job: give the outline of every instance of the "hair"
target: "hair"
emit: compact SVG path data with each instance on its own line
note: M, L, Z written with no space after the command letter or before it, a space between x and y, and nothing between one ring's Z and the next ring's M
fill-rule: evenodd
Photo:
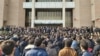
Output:
M81 40L80 45L84 50L87 50L88 48L88 42L87 44L86 40Z
M0 45L1 45L4 40L0 40Z
M34 45L39 46L41 45L44 39L40 38L36 38L34 41Z
M34 38L30 38L28 42L30 44L34 44Z
M78 38L80 41L82 38L82 36L78 35L75 37Z
M98 38L95 40L97 44L100 44L100 39Z
M82 39L86 39L87 36L83 35L82 34Z
M65 45L66 47L70 47L72 43L72 39L66 39L65 41Z
M70 37L74 40L76 40L76 36L74 36Z
M8 55L12 54L13 51L15 46L15 42L11 40L5 40L3 43L2 41L1 48L4 54Z

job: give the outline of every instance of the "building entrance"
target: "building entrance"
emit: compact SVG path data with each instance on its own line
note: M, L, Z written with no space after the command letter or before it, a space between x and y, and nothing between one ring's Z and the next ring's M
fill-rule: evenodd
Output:
M35 24L35 27L46 27L44 26L51 27L62 27L62 24Z

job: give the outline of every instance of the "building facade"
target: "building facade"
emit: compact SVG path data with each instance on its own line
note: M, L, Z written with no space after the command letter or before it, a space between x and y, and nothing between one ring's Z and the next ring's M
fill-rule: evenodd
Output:
M75 27L79 28L83 26L93 26L100 27L100 5L99 7L100 3L99 4L100 0L1 0L0 5L0 27L7 25L13 25L25 27L25 26L29 26L33 27L38 26L55 26L70 27Z

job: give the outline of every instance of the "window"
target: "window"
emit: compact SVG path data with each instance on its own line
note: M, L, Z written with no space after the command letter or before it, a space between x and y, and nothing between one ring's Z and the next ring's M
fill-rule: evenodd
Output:
M36 17L37 19L48 20L61 20L62 18L62 10L60 9L37 9L36 14L37 14Z
M74 0L66 0L66 2L72 2Z
M58 26L62 27L62 24L35 24L36 27L42 27L40 26L44 27L42 26L54 27L58 27Z
M32 2L32 0L26 0L26 2Z
M25 18L25 24L26 28L27 26L31 26L31 18L32 10L30 9L26 9Z
M73 21L72 17L73 17L72 13L72 9L66 9L66 15L65 13L66 16L65 21L65 25L68 27L72 27L73 25Z
M62 0L36 0L36 2L62 2Z

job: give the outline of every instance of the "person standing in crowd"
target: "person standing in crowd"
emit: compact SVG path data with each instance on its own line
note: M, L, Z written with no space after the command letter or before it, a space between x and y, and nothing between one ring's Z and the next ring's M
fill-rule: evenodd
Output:
M43 41L44 40L40 38L36 38L34 42L34 46L35 44L36 48L34 48L26 52L25 56L48 56L48 55L45 49L40 47L42 46L41 45Z
M57 51L54 47L53 43L50 41L49 40L46 50L49 56L57 56Z
M25 56L25 54L27 51L36 47L34 44L34 39L35 38L31 37L28 42L28 44L24 49L22 56Z
M75 50L71 48L72 40L70 39L66 39L65 42L65 47L59 51L59 52L58 56L77 56L77 54Z
M20 42L19 46L21 54L22 56L23 53L23 49L24 51L25 46L27 46L27 41L28 41L27 37L23 37L23 38Z
M96 44L93 50L93 55L96 56L100 56L100 39L96 39L95 42Z
M14 56L22 56L20 54L19 43L18 38L17 37L13 37L10 39L8 39L14 41L15 43L15 47Z
M15 42L11 40L4 40L6 41L2 42L1 46L2 52L5 54L2 56L14 56L15 46Z
M12 26L8 27L4 26L3 28L4 32L3 31L1 35L0 33L0 40L5 40L3 41L9 40L13 40L15 41L15 45L14 56L23 56L23 52L24 54L24 56L26 55L27 56L33 56L33 55L35 56L35 54L39 56L41 55L42 56L48 56L46 55L53 56L62 56L66 55L69 56L73 56L71 55L76 56L74 55L80 56L84 55L88 53L89 54L93 54L94 56L98 56L99 53L100 55L100 42L99 44L100 40L97 38L100 38L100 28L91 29L90 27L83 27L79 28L67 27L64 28L60 26L58 27L43 26L39 27L32 28L28 27L18 27ZM84 44L83 47L81 44L80 46L81 40L86 40L84 41L88 44L87 47L88 45L88 50L84 48ZM68 42L70 37L70 40L72 36L73 37L71 41L69 42L67 44L67 40ZM1 50L0 54L1 54L4 52ZM39 40L42 38L43 38L43 41ZM64 46L65 43L65 48ZM97 39L99 40L96 40ZM97 43L94 43L95 42Z
M80 47L82 51L82 56L92 56L92 55L88 50L88 43L84 40L82 40L80 44Z
M78 48L78 43L76 39L76 36L73 36L72 39L73 40L72 43L71 48L75 49L77 52Z

